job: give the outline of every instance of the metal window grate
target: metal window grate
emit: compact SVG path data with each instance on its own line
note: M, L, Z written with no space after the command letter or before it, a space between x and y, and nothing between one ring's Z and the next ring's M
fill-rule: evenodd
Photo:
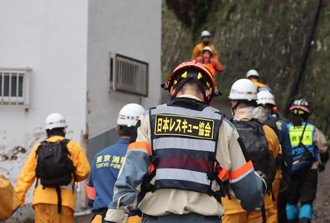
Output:
M0 106L19 106L23 107L28 108L29 104L29 90L30 76L33 69L27 68L0 68Z
M122 55L116 54L114 58L114 67L113 86L113 90L125 92L144 96L148 96L148 74L149 76L148 67L148 63L131 58Z

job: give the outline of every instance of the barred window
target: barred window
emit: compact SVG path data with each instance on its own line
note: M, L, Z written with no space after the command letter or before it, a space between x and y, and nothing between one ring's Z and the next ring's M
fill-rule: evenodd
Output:
M20 106L28 108L29 102L29 79L33 69L27 68L0 68L0 106Z
M148 67L148 63L131 58L122 55L116 54L113 61L109 62L113 64L113 77L110 78L112 82L112 86L113 90L125 92L138 95L144 96L148 96L148 74L149 76Z

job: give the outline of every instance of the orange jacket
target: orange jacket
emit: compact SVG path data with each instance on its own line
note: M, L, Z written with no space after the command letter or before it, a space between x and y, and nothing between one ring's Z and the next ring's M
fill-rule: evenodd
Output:
M277 136L275 132L269 127L264 125L263 128L266 138L268 142L269 150L272 156L276 159L279 152L279 141ZM222 202L221 202L225 210L225 215L228 214L235 214L239 213L246 212L240 205L237 199L233 196L231 196L231 200L229 200L227 196L224 198L222 198ZM272 195L268 193L264 195L265 209L269 209L273 207Z
M39 142L32 150L19 176L16 187L16 192L21 202L21 206L23 206L25 201L25 195L28 190L35 182L36 175L35 171L37 164L36 151L40 144ZM66 145L71 155L69 157L73 162L74 167L78 182L83 180L87 178L90 171L90 166L86 156L79 144L73 141L71 141ZM51 188L47 187L44 190L42 186L35 187L32 206L34 209L34 205L39 203L50 204L57 204L57 194L55 188ZM77 197L77 194L72 192L72 187L73 179L68 188L61 188L62 206L67 206L74 210ZM49 138L48 137L47 141L54 142L65 139L61 136L53 136Z
M196 58L196 61L200 63L204 64L208 67L209 67L214 77L215 74L215 71L222 72L224 71L224 69L220 62L212 58L206 58L204 57L203 59L203 56L200 56ZM212 68L213 66L213 70ZM210 65L212 66L209 66Z
M213 51L212 56L213 59L218 60L218 54L215 48L212 44L204 45L204 43L200 43L198 44L194 47L191 60L195 60L197 57L201 55L205 46L207 46L211 47L212 51Z

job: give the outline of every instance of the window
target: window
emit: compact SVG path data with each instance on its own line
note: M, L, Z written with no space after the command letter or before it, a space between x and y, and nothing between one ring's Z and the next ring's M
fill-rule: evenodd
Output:
M20 106L28 108L29 102L29 80L32 70L33 69L27 68L0 68L0 106Z
M113 69L110 70L111 74L110 81L112 82L112 86L113 90L125 92L138 95L144 96L148 96L148 63L131 58L117 54L111 59L110 63L113 63Z

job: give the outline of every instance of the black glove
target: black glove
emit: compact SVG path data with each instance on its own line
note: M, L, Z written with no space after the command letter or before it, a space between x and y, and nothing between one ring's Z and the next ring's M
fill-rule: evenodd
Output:
M269 181L267 175L260 171L257 171L257 172L261 178L265 181L267 188L267 190L264 190L264 194L265 194L271 191L272 187L272 185Z
M318 166L318 172L323 172L325 169L325 165L321 163L319 163Z
M275 161L277 166L282 165L283 164L285 160L284 161L284 156L282 154L278 154L278 155Z
M280 186L280 193L287 191L289 183L289 181L288 183L285 179L281 179Z

